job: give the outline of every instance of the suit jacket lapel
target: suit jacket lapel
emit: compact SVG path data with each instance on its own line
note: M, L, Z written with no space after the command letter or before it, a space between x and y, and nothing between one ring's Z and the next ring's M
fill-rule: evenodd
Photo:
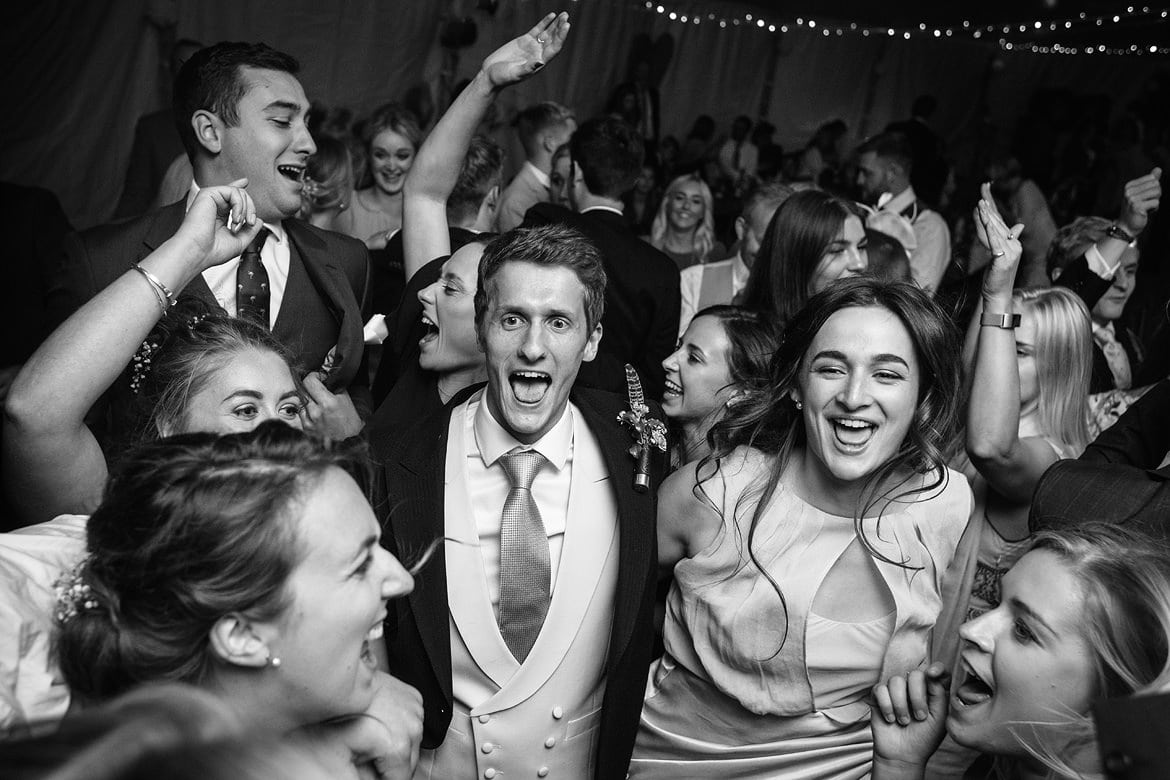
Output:
M287 318L296 318L298 309L295 296L301 293L293 287L293 265L299 260L311 284L327 307L338 326L338 336L331 370L325 380L326 387L335 392L348 386L356 375L364 350L363 323L353 294L345 295L348 282L343 272L328 258L326 244L296 220L290 219L283 223L290 241L290 280L274 330L281 327Z
M622 656L634 630L643 590L647 585L647 568L656 558L656 543L653 492L640 494L633 491L633 459L628 450L632 443L629 433L614 417L608 419L580 395L574 394L573 401L581 411L587 425L597 438L610 478L610 483L617 502L620 551L617 592L608 662L611 669ZM652 483L651 492L659 487Z

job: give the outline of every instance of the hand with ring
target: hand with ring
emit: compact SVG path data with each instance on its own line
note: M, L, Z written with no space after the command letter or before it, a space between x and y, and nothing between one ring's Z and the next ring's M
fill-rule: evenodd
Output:
M570 26L566 12L548 14L526 33L512 40L492 53L484 60L481 70L495 90L524 80L540 70L559 53L565 42Z
M983 287L984 293L1010 291L1013 285L1022 253L1022 247L1019 238L1025 227L1019 222L1009 229L999 212L991 195L989 183L983 183L981 190L982 197L976 206L976 222L981 242L991 251L993 259L985 274Z

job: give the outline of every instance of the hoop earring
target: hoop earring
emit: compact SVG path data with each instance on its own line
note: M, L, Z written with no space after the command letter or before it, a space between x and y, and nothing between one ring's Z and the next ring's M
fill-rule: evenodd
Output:
M803 408L802 402L798 400L794 400L794 403L797 410L802 410Z

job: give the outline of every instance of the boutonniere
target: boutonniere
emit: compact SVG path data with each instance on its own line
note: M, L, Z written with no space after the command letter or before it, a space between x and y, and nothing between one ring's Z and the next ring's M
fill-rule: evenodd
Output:
M660 419L650 416L639 377L632 365L626 364L625 368L630 409L619 413L617 418L620 423L628 427L635 443L628 449L636 464L633 488L637 492L644 493L650 488L650 456L652 447L662 452L666 452L666 426Z

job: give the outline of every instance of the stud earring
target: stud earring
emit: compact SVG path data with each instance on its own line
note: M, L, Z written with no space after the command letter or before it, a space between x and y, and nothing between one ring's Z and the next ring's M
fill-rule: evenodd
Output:
M276 656L270 655L267 661L267 665L273 668L279 668L281 665L281 661L280 657Z

